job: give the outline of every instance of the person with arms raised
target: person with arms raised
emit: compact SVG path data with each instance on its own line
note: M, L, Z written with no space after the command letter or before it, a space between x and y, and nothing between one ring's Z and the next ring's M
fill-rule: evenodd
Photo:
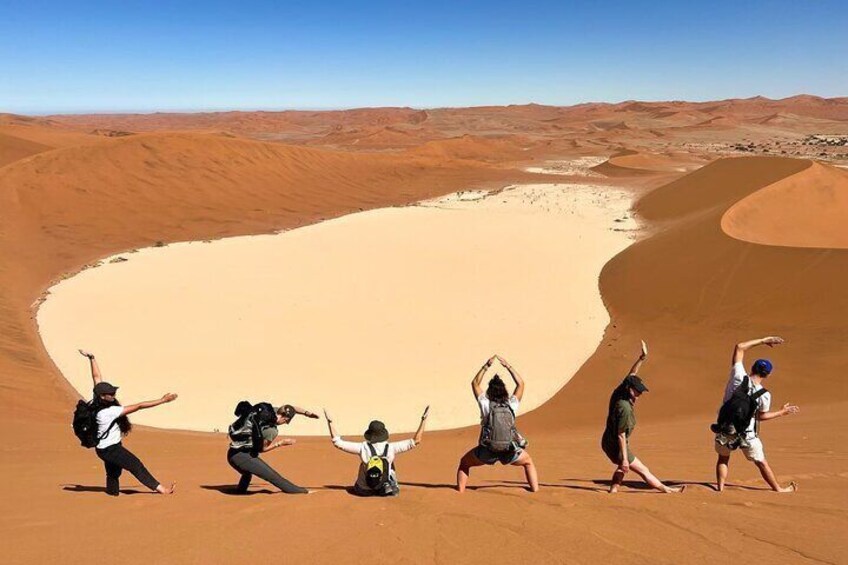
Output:
M353 493L359 496L397 496L400 490L394 462L397 455L413 449L421 443L427 418L429 413L428 405L422 415L418 427L412 439L393 442L389 442L389 433L384 423L377 420L371 421L365 433L363 442L354 442L343 440L336 430L331 416L324 410L330 437L334 446L341 451L359 456L360 461L357 478L353 488Z
M523 468L530 492L539 491L538 474L532 458L526 449L527 442L516 429L515 420L525 388L525 383L516 370L502 357L495 355L487 360L476 374L471 384L473 394L479 408L481 417L481 431L477 446L468 451L461 459L457 471L456 488L461 494L465 491L472 467L497 464L519 466ZM482 381L486 373L496 359L509 373L516 387L510 395L505 384L497 373L489 380L486 391L482 389Z
M781 337L770 336L736 344L733 351L731 373L724 392L723 405L719 413L718 423L714 424L711 428L716 434L714 446L718 457L716 465L716 488L721 493L724 489L729 470L729 463L732 451L739 448L747 459L756 465L765 481L773 491L783 493L793 492L797 490L797 484L793 482L784 487L779 484L770 466L765 457L763 444L759 436L759 423L799 412L799 406L788 403L778 410L771 411L771 394L763 388L763 383L773 372L773 364L767 359L758 359L752 364L750 374L746 373L744 362L745 353L751 348L763 345L771 347L785 343ZM731 423L733 417L727 412L736 412L738 416L741 411L744 422ZM750 410L744 411L744 404L750 404ZM735 409L741 402L743 410Z
M159 399L123 406L115 399L118 388L103 380L96 358L93 354L83 350L78 351L89 360L91 373L94 385L93 391L94 395L91 405L95 414L97 432L95 450L97 455L104 463L106 474L106 494L113 496L119 496L119 479L123 470L129 471L146 487L161 494L174 494L176 482L166 487L153 477L141 461L131 452L123 446L122 439L131 431L132 426L127 416L137 411L151 408L177 400L177 395L173 393L166 394Z
M630 447L629 440L636 426L635 405L639 397L649 390L637 373L648 356L647 346L643 340L640 354L627 375L610 396L606 425L601 442L602 449L612 463L617 465L610 482L609 492L614 495L619 489L627 473L632 469L650 486L663 493L679 493L684 491L685 487L670 487L662 483L636 455Z

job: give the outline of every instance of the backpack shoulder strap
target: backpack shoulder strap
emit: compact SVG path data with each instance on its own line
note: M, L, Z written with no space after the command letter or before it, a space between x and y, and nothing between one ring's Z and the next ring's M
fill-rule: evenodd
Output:
M384 447L383 457L387 457L389 449L389 444L387 441L385 448Z
M106 438L111 430L117 423L118 420L121 416L114 418L113 420L102 434L99 434L97 437L98 442Z
M762 388L761 389L755 392L751 395L751 398L755 400L759 398L770 391L766 390L768 389Z
M376 457L377 455L376 449L374 447L372 443L368 442L367 445L372 457Z

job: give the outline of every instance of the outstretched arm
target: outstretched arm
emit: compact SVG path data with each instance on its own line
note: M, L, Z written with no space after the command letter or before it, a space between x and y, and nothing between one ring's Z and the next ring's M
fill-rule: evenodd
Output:
M296 444L296 440L292 438L283 438L273 442L265 440L263 442L263 446L262 451L267 452L271 451L280 447L289 446Z
M137 411L154 407L171 402L179 396L174 393L168 393L159 399L155 400L147 401L123 407L122 415L127 415Z
M519 374L515 370L510 363L500 356L496 356L501 364L505 367L516 385L513 394L519 401L522 399L525 387L525 383Z
M332 440L339 437L334 427L332 418L328 413L326 409L324 409L324 415L327 422L329 434L331 439Z
M798 413L801 409L797 406L788 403L783 406L781 410L765 412L758 412L756 416L758 421L764 421L773 419L792 414Z
M315 419L319 418L319 415L310 411L304 409L296 406L292 406L296 413L304 416L308 418Z
M95 358L94 354L81 349L78 349L79 353L88 359L90 363L91 374L93 381L95 385L102 381L102 376L97 362Z
M744 361L744 355L746 351L754 347L762 345L767 345L770 347L784 343L782 338L775 336L771 336L739 343L735 346L732 359L732 364L741 363Z
M343 440L338 434L333 424L332 418L325 408L324 413L328 425L328 429L332 443L336 448L349 453L358 454L360 450L360 444Z
M483 392L481 384L483 377L488 369L490 368L495 358L494 356L488 359L482 366L477 373L471 383L473 393L476 400Z
M635 362L631 368L629 374L637 375L644 361L646 360L648 352L646 343L643 340L641 343L641 350L640 354Z
M423 436L426 421L428 417L429 411L429 406L427 406L423 414L422 414L420 423L418 428L413 438L413 442L417 445L421 443Z

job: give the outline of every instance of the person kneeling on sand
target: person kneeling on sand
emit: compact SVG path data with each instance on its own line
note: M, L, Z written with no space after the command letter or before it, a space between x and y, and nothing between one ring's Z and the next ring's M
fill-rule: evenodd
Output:
M520 466L524 468L526 479L531 492L537 492L539 488L537 471L531 456L525 449L527 442L515 428L515 420L525 387L524 382L520 376L506 360L496 355L487 360L470 383L481 414L481 431L478 446L470 450L461 458L457 472L456 488L461 493L465 491L471 468L476 466L500 464ZM486 392L482 390L481 384L484 375L496 359L510 374L516 386L510 396L503 381L497 374L489 381Z
M364 434L364 442L352 442L343 440L336 431L331 416L324 410L332 443L339 450L360 456L360 463L357 478L353 488L353 493L359 496L398 496L399 488L394 462L397 455L415 448L421 443L429 410L428 405L422 414L419 426L412 439L394 442L389 442L389 433L382 421L372 420Z
M712 428L716 433L715 450L718 455L716 466L717 490L723 492L728 474L729 462L732 451L738 448L742 451L746 458L757 466L763 478L774 491L783 493L797 491L797 485L793 482L786 487L780 485L766 459L762 442L759 436L759 422L800 412L798 406L787 403L779 410L770 412L771 394L763 388L762 382L773 372L773 364L768 359L759 359L753 363L750 375L747 375L743 364L745 352L750 348L762 345L771 347L784 343L782 338L772 336L736 344L734 349L730 377L726 386L723 400L724 404L732 403L737 389L742 389L740 394L750 397L753 410L745 415L748 421L739 425L745 431L732 429L739 437L728 438L717 423ZM719 425L722 419L720 410Z
M94 395L91 405L95 414L97 428L96 445L96 454L104 463L106 474L106 494L113 496L119 496L119 479L123 470L127 470L146 487L161 494L174 494L176 482L167 487L155 479L140 460L122 445L122 438L131 431L132 426L127 416L132 413L171 402L177 398L177 394L169 393L158 399L125 406L121 406L115 396L118 388L104 381L94 354L79 349L80 354L88 358L94 386L93 391Z
M306 410L289 405L275 408L268 403L260 403L253 405L246 401L242 401L237 406L235 412L237 419L229 428L229 436L231 441L227 455L228 463L242 475L235 491L241 494L246 493L253 476L257 476L288 494L309 494L308 489L295 485L283 477L258 455L281 447L294 445L296 440L288 438L277 440L279 425L289 424L296 415L300 414L317 420L318 415Z
M634 410L637 399L649 390L637 374L647 356L647 345L642 341L642 349L640 354L629 373L610 396L607 420L601 443L602 449L612 463L617 465L611 480L609 493L617 493L626 475L632 469L650 486L664 493L682 493L686 487L669 487L656 478L645 464L635 456L629 445L629 438L632 434L636 425Z

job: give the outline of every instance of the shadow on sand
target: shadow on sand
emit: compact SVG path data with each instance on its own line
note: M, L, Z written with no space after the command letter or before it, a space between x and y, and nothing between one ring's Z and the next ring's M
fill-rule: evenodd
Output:
M493 489L517 489L528 490L526 483L522 482L487 480L484 482L496 483L485 485L467 485L466 490L471 491ZM428 483L406 482L398 482L402 486L408 486L418 488L433 489L456 490L456 485L453 483Z
M66 484L62 486L62 490L70 492L87 493L106 493L106 488L102 486L93 486L74 484ZM147 494L158 494L155 492L146 490L126 489L120 489L120 495Z
M200 485L201 489L217 491L222 494L236 496L247 496L259 494L273 494L281 491L276 491L265 488L253 489L249 489L245 492L239 492L236 485L230 484L224 485Z

